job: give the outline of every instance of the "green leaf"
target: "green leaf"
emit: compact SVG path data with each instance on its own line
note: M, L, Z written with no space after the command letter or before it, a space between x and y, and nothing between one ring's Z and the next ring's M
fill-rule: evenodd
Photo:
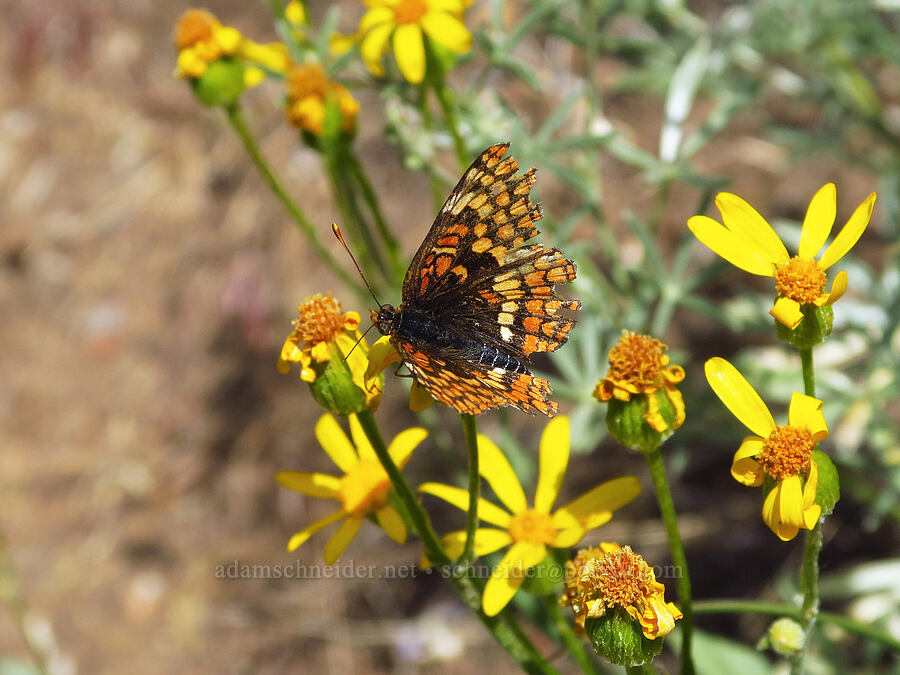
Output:
M710 42L708 37L704 36L687 52L674 73L667 94L665 106L666 119L660 136L659 157L663 162L672 163L677 159L683 133L683 125L692 107L700 83L706 71L710 53Z

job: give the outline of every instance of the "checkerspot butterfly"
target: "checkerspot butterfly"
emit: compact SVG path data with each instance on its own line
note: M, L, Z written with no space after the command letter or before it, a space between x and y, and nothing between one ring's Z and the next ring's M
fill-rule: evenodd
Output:
M462 413L477 414L489 408L511 405L527 413L539 412L552 417L559 406L549 399L550 383L531 374L527 360L533 352L552 352L564 344L575 321L558 315L559 309L578 310L581 302L558 298L553 285L575 279L576 267L559 249L524 244L538 233L534 223L541 218L541 208L530 200L530 191L535 181L534 168L517 177L518 165L513 156L503 157L509 144L497 144L485 150L466 171L446 201L408 269L402 288L402 303L396 308L386 303L371 315L380 332L387 336L418 383L433 397Z

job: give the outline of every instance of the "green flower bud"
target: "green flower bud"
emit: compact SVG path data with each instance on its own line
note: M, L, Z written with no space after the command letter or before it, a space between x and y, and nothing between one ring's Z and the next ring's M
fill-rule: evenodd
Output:
M766 635L759 641L758 648L764 649L769 648L784 657L790 657L803 650L805 643L805 635L801 626L794 620L786 617L782 617L771 624Z
M318 363L313 363L312 367L316 374L315 380L309 383L310 390L315 401L324 408L335 415L346 416L359 412L366 408L366 396L363 390L354 382L352 374L338 348L332 347L330 360Z
M612 663L629 667L638 666L649 662L662 651L664 638L649 639L644 636L640 623L629 615L624 609L616 607L600 617L587 619L585 623L585 630L596 653Z
M607 426L610 433L617 441L627 448L644 453L653 451L661 445L671 432L665 435L650 426L645 420L649 406L647 395L636 395L629 401L610 399L606 418Z
M775 325L778 338L799 349L807 349L822 342L831 334L833 326L833 309L831 305L819 306L812 304L800 305L803 318L796 328L792 329L775 320Z
M244 67L241 63L231 58L222 58L209 64L204 74L197 78L190 80L197 99L206 106L214 107L231 105L238 101L245 88Z

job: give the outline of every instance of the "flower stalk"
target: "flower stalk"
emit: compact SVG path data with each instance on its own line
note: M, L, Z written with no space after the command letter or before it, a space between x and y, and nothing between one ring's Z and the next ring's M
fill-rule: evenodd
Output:
M473 415L461 413L460 417L462 422L468 458L468 484L469 502L466 523L466 535L464 549L457 562L463 573L474 560L475 556L475 536L478 525L478 504L480 497L480 484L479 461L476 420Z
M321 242L314 226L288 194L265 159L245 119L240 105L237 103L224 107L230 124L242 142L248 155L259 172L264 181L294 221L298 228L313 248L318 258L343 282L361 296L367 296L366 289L343 269L335 260L328 249Z
M803 561L801 571L801 587L803 595L803 602L799 620L807 639L804 642L804 646L791 661L791 669L792 675L798 675L803 672L803 664L810 635L818 617L819 605L819 590L818 586L819 566L818 559L823 543L820 519L814 527L805 533ZM799 349L801 359L804 388L807 396L815 397L815 376L812 347Z
M541 675L557 675L557 671L542 657L508 612L502 612L496 616L487 616L481 609L482 584L467 574L447 574L447 578L468 607L481 621L499 643L525 672ZM451 562L433 529L427 514L416 499L409 485L392 459L382 438L372 413L367 410L359 413L358 418L363 429L406 509L418 534L422 539L426 553L432 562L445 569Z
M650 452L644 453L655 491L661 514L666 530L673 563L679 572L677 580L680 608L683 613L681 628L682 632L681 673L687 675L694 673L694 668L691 651L693 619L692 598L691 586L686 557L678 526L677 517L660 450L657 448Z

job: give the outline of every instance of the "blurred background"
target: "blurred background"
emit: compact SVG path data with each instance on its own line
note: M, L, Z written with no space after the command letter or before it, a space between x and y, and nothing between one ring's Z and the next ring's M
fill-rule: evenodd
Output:
M240 563L320 566L327 535L315 536L293 555L284 549L291 534L328 511L328 506L276 486L278 469L334 471L310 431L320 412L296 374L280 376L274 366L299 301L326 290L366 317L368 305L351 296L318 261L254 171L221 111L200 107L174 72L172 26L188 4L170 1L82 2L11 0L0 5L0 528L4 547L0 578L0 674L34 672L18 621L51 673L413 673L514 672L513 665L443 584L430 576L384 581L350 577L297 580L217 578L217 566ZM503 60L475 93L478 55L451 75L476 143L510 140L521 165L539 167L538 189L552 242L570 241L585 278L574 292L605 312L583 322L570 362L543 361L578 440L562 499L626 472L641 476L646 492L588 540L628 543L657 565L666 563L666 541L642 459L603 437L604 409L587 396L605 370L605 354L623 328L639 329L666 287L697 276L653 326L686 370L687 423L665 446L697 599L728 597L792 600L803 539L780 543L759 518L760 494L737 485L727 471L742 430L706 388L701 363L712 354L732 358L776 409L800 385L793 354L775 343L767 316L771 287L727 266L686 235L685 223L721 188L739 193L795 242L808 200L825 181L838 184L838 224L874 189L879 195L872 224L847 261L851 291L836 307L836 335L817 351L821 396L833 434L825 446L841 470L843 496L825 528L823 606L899 632L900 284L897 237L900 190L900 46L896 2L643 2L475 2L465 22L476 34L475 52ZM421 157L388 117L392 95L364 85L352 89L361 106L356 147L409 259L435 216ZM244 97L245 111L264 151L328 243L329 223L339 219L321 161L283 121L280 84L270 80ZM406 471L413 481L462 479L464 445L454 414L432 410L425 423L444 432L421 447ZM531 495L541 421L512 411L482 416L480 428L510 452ZM398 547L378 529L364 526L344 557L359 565L413 564L422 552L416 538ZM815 654L823 668L884 672L893 664L882 649L832 630L831 650ZM217 0L206 4L223 21L262 42L276 39L265 4ZM767 617L699 616L698 627L753 647L769 623ZM406 386L390 377L378 417L388 435L417 422L406 406ZM678 127L689 150L669 159L660 132L678 109L673 93L691 92ZM584 127L603 139L589 156L555 141ZM461 526L461 514L426 501L440 532ZM595 210L572 210L586 184L602 207L604 234L599 234ZM677 256L685 274L679 281L654 272L651 251L669 264ZM445 137L435 139L433 160L457 175ZM364 7L341 2L341 27L351 32ZM583 56L577 32L603 36L592 59ZM538 9L542 12L514 42L500 43ZM315 0L308 8L314 24L331 6ZM591 269L614 282L591 286ZM594 103L581 96L588 72ZM641 221L656 221L649 245ZM768 656L749 657L765 673Z

